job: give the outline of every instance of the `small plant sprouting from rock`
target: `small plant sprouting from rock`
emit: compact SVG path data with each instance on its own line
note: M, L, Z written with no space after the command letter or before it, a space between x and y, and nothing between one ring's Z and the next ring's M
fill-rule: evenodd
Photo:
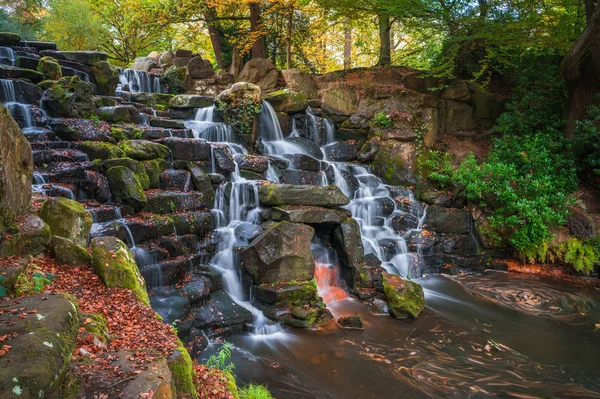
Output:
M224 341L220 349L214 354L206 361L206 366L209 368L213 368L221 370L225 372L232 372L236 365L230 362L232 345L231 343Z
M393 120L391 116L387 115L382 112L380 112L373 117L371 121L376 125L381 128L391 128L393 125Z
M241 100L234 104L228 105L221 101L217 100L216 105L217 109L223 111L225 122L229 124L242 135L247 135L252 133L252 126L257 115L261 112L262 104L247 100Z

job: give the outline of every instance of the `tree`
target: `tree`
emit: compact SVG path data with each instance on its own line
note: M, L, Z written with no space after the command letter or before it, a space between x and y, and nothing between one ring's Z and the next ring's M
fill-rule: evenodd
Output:
M585 28L579 37L567 53L561 65L561 72L568 86L569 98L566 135L571 136L573 132L575 121L582 119L586 114L589 107L595 99L596 95L600 92L600 0L584 0L586 24Z
M44 28L46 32L46 39L57 43L58 47L63 50L93 50L97 49L100 43L100 38L107 34L99 19L93 14L88 0L50 0L49 5L48 15L44 20Z

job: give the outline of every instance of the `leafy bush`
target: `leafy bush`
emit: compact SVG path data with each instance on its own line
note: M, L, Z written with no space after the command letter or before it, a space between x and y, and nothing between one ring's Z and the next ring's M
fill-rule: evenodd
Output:
M239 392L240 399L271 399L274 397L270 393L267 388L261 385L254 384L250 384Z
M231 355L232 343L224 342L220 349L207 360L206 365L209 368L213 368L227 372L232 372L235 367L234 363L230 363Z
M371 121L376 125L379 127L384 128L391 128L393 124L393 120L392 117L381 112L380 112L373 117Z
M579 169L584 175L591 175L597 179L600 174L600 95L596 104L592 105L588 110L586 119L575 122L575 127L573 145L573 154L577 157Z
M588 242L580 240L576 238L572 238L567 242L562 244L552 251L552 255L556 260L561 261L572 266L577 271L588 274L594 269L594 265L598 263L599 259L599 255L594 245Z

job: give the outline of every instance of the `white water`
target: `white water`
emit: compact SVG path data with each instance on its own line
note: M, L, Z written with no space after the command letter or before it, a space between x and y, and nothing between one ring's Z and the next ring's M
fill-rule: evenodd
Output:
M159 76L142 71L129 69L119 70L120 87L117 88L117 91L122 91L125 85L129 86L129 91L132 92L157 93L162 93L163 89L161 86Z
M8 47L6 47L0 46L0 59L6 64L13 66L15 65L16 58L16 54L14 50Z
M20 125L22 131L25 135L43 132L47 130L37 126L33 113L33 109L31 105L17 102L15 90L12 80L6 79L0 79L0 87L2 90L2 103L8 108L14 120L21 122ZM45 118L46 114L41 108L37 111Z

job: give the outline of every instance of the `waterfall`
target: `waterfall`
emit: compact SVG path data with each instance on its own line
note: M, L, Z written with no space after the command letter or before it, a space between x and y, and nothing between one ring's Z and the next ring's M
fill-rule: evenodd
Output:
M215 106L203 108L198 109L194 120L185 122L186 128L191 129L195 138L207 140L208 142L221 143L229 143L234 144L235 140L233 132L230 126L224 123L214 122L214 114ZM240 147L235 149L240 152L241 145Z
M333 122L327 119L323 119L323 123L325 128L325 133L323 139L323 146L327 145L332 144L336 142L335 137L335 127Z
M2 102L8 109L14 120L18 122L24 135L46 132L46 129L37 126L33 112L33 107L30 105L17 102L13 80L5 79L0 79L0 87L2 91ZM41 109L37 110L45 120L46 113Z
M120 87L117 90L122 92L124 86L128 86L130 92L159 93L162 93L162 89L159 77L147 72L130 69L123 70L119 70Z
M9 79L0 79L0 88L2 91L2 96L1 101L4 103L16 102L16 98L14 86L13 81Z
M315 259L315 278L317 282L317 290L320 297L322 297L325 304L329 304L349 297L346 292L341 286L341 282L339 278L339 265L332 260L336 258L333 250L324 245L316 235L311 244L311 250Z
M0 63L7 65L14 66L16 61L16 53L12 48L0 46Z
M309 155L307 151L299 145L289 141L284 140L282 131L276 113L271 105L266 101L264 101L259 117L259 124L260 136L263 140L264 150L265 153L271 155L280 156L284 154L302 154Z

